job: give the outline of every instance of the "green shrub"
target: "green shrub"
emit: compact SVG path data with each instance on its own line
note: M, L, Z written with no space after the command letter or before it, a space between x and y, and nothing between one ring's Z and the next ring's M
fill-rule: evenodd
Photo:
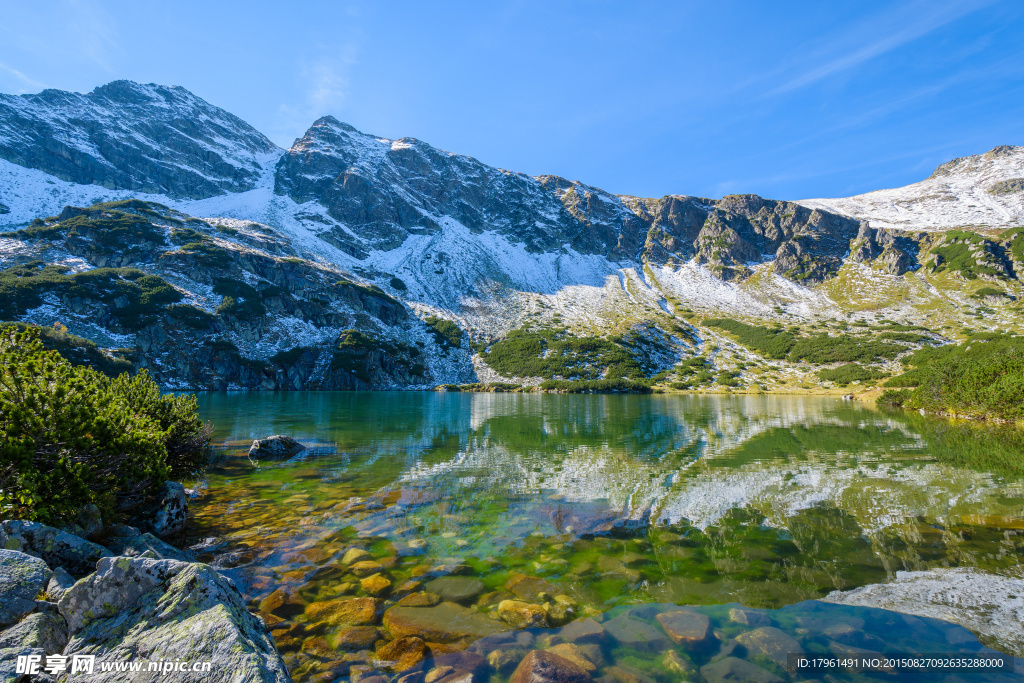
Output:
M511 332L481 354L487 364L499 372L509 376L535 376L547 379L578 380L621 379L639 380L647 377L633 350L625 346L628 341L621 338L574 337L564 327L533 331L524 328Z
M187 304L174 304L167 307L167 311L171 316L196 329L208 329L212 326L215 316L197 307Z
M886 400L892 405L897 405L897 397L904 407L932 412L948 412L975 417L1017 420L1024 419L1024 338L1009 335L988 334L977 336L957 346L950 345L936 349L923 349L906 360L915 367L914 378L918 386L910 391L893 392Z
M782 359L786 357L794 343L794 335L779 328L772 328L750 325L728 318L715 318L702 321L704 326L717 328L733 334L739 343L751 350L772 359Z
M298 346L291 349L280 351L270 358L271 363L286 365L291 365L295 363L307 352L316 353L316 350L311 347Z
M822 334L798 339L789 354L789 359L794 362L803 360L815 364L823 364L839 362L870 362L880 359L890 359L907 350L904 346L859 338L848 335L839 335L833 336Z
M247 318L260 317L266 314L266 309L262 301L260 294L256 289L242 281L229 278L216 278L214 281L213 292L224 297L221 303L216 310L217 314L231 315L237 318Z
M19 331L8 326L0 336L0 508L4 517L19 517L59 525L73 520L83 505L95 503L109 522L142 508L176 466L197 463L206 449L209 429L195 417L195 397L161 397L155 384L145 373L130 379L127 374L113 380L90 368L73 365L58 354L43 347L36 330Z
M399 291L407 291L407 285L400 278L392 276L390 280L390 285L395 289Z
M0 335L9 334L12 330L23 331L30 329L34 330L45 348L58 352L62 357L73 365L91 367L110 377L133 370L132 362L124 358L106 354L92 341L69 333L63 325L56 323L51 327L46 327L23 323L0 324Z
M567 393L651 393L652 389L649 385L641 382L623 379L600 379L596 380L571 381L561 380L549 380L542 382L539 386L542 390L555 391Z
M462 339L462 331L454 322L431 315L423 320L428 327L438 343L445 347L460 348Z
M839 386L845 386L853 382L861 382L880 379L888 376L888 373L882 372L871 368L867 368L855 363L850 363L831 369L827 369L819 371L815 374L823 381L829 381Z

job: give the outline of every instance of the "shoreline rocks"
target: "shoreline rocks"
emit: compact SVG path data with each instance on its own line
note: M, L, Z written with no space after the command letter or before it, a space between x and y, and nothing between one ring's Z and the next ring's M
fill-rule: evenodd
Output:
M0 681L15 683L29 680L54 681L48 674L18 674L14 667L20 655L36 655L44 667L47 655L94 655L96 668L103 662L211 662L210 671L175 671L175 680L260 683L292 681L265 621L250 613L234 582L207 565L176 559L156 559L159 553L185 555L152 535L126 526L113 529L120 551L144 553L142 557L116 556L109 549L53 527L34 522L9 520L0 522L0 552ZM129 680L151 680L144 674ZM74 574L85 577L76 582Z

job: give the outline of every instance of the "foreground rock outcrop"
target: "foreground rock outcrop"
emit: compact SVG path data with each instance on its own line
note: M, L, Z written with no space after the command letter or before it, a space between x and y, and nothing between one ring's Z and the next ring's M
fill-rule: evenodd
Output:
M228 580L206 565L169 560L118 557L101 559L95 573L79 582L60 599L59 607L72 635L67 650L79 654L94 654L97 662L177 660L192 662L211 662L211 672L177 672L180 680L285 681L289 677L265 624L248 612L240 594Z
M172 559L158 559L162 555L187 556L155 537L131 527L115 526L109 536L121 551L138 556L116 556L107 548L38 522L0 521L0 541L9 548L0 550L0 675L0 681L14 683L24 680L56 680L43 670L48 655L91 655L97 680L146 681L161 679L164 663L179 663L174 680L189 681L275 682L292 680L264 621L247 611L245 600L232 581L205 564ZM36 673L16 672L18 656L34 657L40 668ZM141 670L104 673L104 665L140 663ZM160 662L157 671L148 668ZM73 574L84 577L76 582Z

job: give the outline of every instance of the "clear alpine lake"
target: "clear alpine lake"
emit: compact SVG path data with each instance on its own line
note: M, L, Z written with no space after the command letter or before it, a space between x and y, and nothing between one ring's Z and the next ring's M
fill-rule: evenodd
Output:
M787 637L805 653L834 652L838 642L863 651L985 652L970 632L939 621L868 608L813 602L833 592L886 582L898 572L967 566L993 576L1020 577L1024 547L1024 477L1000 465L999 449L1008 447L999 432L827 398L762 396L584 395L386 392L200 393L200 414L214 424L215 461L198 483L189 543L197 558L224 570L267 621L295 679L313 681L318 673L366 664L403 630L424 635L434 657L466 648L487 656L495 680L506 680L500 653L531 643L586 645L547 629L589 619L612 633L585 662L600 661L593 674L625 672L665 681L700 673L710 680L751 661L772 676L795 676L772 651L791 642L759 644L749 637ZM684 614L709 616L708 638L743 644L731 659L665 639L667 615L680 612L674 605L691 605ZM246 454L253 439L287 433L308 448L285 462L250 462ZM837 671L834 680L874 680L875 673ZM1020 680L1009 673L987 673L976 680ZM837 635L845 623L855 641Z

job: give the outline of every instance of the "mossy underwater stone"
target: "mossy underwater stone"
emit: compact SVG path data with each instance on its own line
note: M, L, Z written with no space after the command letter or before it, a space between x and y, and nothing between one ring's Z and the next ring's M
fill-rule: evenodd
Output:
M538 605L516 600L504 600L498 604L497 613L500 619L514 628L549 627L547 613L543 605Z
M377 620L377 615L381 605L381 600L374 598L366 597L362 598L340 599L310 603L305 610L305 615L309 622L325 622L331 626L346 625L354 626L375 624Z
M509 683L538 683L542 681L546 683L590 683L593 679L588 672L571 661L551 652L539 650L533 650L526 655L520 663L511 677Z
M486 587L483 582L476 578L464 576L446 576L434 579L426 584L425 589L429 592L437 594L442 600L464 604L471 602L485 591Z
M508 626L490 619L484 615L452 602L442 602L432 607L418 607L396 606L385 611L383 622L385 627L394 637L417 636L426 641L441 643L451 643L467 638L478 638L509 630Z
M788 634L781 630L773 627L762 627L752 631L737 635L735 640L745 647L750 655L760 654L771 660L784 669L789 669L788 654L804 654L804 651L798 641Z
M360 584L364 592L371 596L377 597L385 595L391 589L392 582L380 574L375 574L360 580Z
M384 645L377 650L374 663L379 667L395 672L401 672L406 671L415 666L425 659L427 652L424 640L415 636L403 636Z
M710 683L783 683L783 679L768 671L745 660L734 657L728 657L704 666L699 670L704 679Z

